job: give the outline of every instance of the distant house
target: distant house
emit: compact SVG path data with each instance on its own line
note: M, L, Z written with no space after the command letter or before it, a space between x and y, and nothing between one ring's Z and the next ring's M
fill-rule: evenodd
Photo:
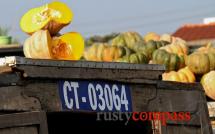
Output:
M181 27L177 30L176 31L176 32L171 35L178 37L179 37L187 41L188 43L188 45L193 46L203 45L209 42L213 42L211 43L215 44L215 23L210 23L208 24L188 24Z

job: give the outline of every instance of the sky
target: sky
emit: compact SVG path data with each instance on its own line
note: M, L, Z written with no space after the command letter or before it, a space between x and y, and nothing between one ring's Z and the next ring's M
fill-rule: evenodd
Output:
M75 31L80 33L86 38L93 35L101 35L108 34L114 32L135 31L140 33L143 35L149 32L155 32L159 34L168 33L173 33L176 29L185 24L195 23L203 23L203 19L209 17L215 17L215 0L60 0L67 4L72 10L74 14L74 18L72 23L61 31L61 33ZM0 27L10 27L10 35L16 38L18 38L21 43L29 36L22 32L19 26L19 22L23 14L30 9L45 4L54 0L0 0Z

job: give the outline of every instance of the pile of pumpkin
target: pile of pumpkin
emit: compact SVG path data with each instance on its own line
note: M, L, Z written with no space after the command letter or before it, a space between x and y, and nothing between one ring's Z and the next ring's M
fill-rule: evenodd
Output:
M79 60L83 54L84 48L84 40L80 34L76 32L70 32L63 34L64 35L59 34L60 30L71 23L73 19L73 14L70 8L66 4L59 1L54 1L39 7L34 8L26 12L21 19L20 24L21 29L30 36L25 42L23 48L24 53L26 58L40 59L44 59L75 60Z
M84 53L84 59L90 61L118 62L134 63L141 64L161 64L166 66L166 72L162 76L163 81L174 81L186 83L192 83L196 82L196 76L204 76L201 78L201 82L207 94L210 98L215 99L215 49L210 45L205 46L198 49L191 53L189 51L186 41L168 34L159 35L155 33L148 33L143 37L139 34L135 32L124 32L126 33L114 34L108 35L103 37L97 36L92 37L88 39L85 43L87 47Z

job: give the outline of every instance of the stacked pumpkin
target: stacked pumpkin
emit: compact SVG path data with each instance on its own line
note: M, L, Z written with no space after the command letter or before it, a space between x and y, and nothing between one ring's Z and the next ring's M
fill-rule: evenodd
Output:
M157 49L161 47L165 46L170 43L166 41L155 41L151 40L148 42L145 41L141 35L136 32L124 32L126 33L116 34L112 34L112 36L105 36L106 37L112 37L114 38L108 38L108 40L104 41L105 38L98 38L102 41L98 41L92 42L92 37L89 47L85 49L84 57L86 60L93 61L115 62L122 62L133 63L146 64L150 61L152 57L152 53Z
M149 33L145 35L144 38L146 41L151 42L152 40L157 41L164 41L169 42L169 44L162 47L160 47L152 53L152 58L150 62L150 64L158 64L165 65L166 69L166 72L162 75L162 79L165 81L174 81L186 83L192 83L196 81L194 73L185 65L185 61L187 56L189 52L189 50L186 44L186 41L176 37L174 37L168 34L159 35L155 33Z
M202 76L201 81L200 81L207 95L211 98L215 100L215 48L209 43L204 47L202 47L198 49L192 53L188 55L188 50L186 46L184 41L182 42L181 43L180 39L175 38L171 44L161 48L153 53L153 59L154 63L167 65L165 66L168 68L166 69L170 71L163 74L163 80L168 81L173 81L189 83L195 82L196 80L195 76ZM175 68L171 66L171 62L169 64L169 59L167 55L167 54L171 54L169 53L176 54L175 57L180 57L178 58L174 58L180 61L176 64ZM167 37L168 41L170 41L171 37ZM186 64L181 64L181 63L185 63ZM180 58L183 60L179 60ZM185 66L184 68L182 67ZM171 61L171 57L170 60Z
M173 37L167 34L161 36L155 33L150 33L142 37L136 32L127 32L119 34L114 34L102 37L96 36L90 38L90 43L89 47L85 50L84 57L86 60L93 61L116 62L136 63L141 64L160 64L165 65L167 72L163 76L163 80L175 81L184 82L195 82L195 78L194 74L190 71L188 67L185 67L185 59L188 53L188 47L186 46L186 42L179 38ZM114 37L112 38L108 38L108 40L104 40L108 37ZM174 72L180 70L178 69L182 69L178 72ZM97 40L94 38L97 37ZM94 42L91 41L94 40Z
M31 35L25 42L23 47L24 49L24 53L27 58L42 59L52 59L73 60L79 60L83 53L84 49L84 40L80 34L76 32L71 32L61 35L59 33L60 30L69 24L70 24L73 18L73 13L67 5L59 1L55 1L48 4L44 5L40 7L34 8L27 12L22 18L20 22L21 29L27 34Z
M202 76L201 81L201 83L207 95L208 96L213 99L215 100L215 48L209 43L204 47L202 47L198 49L190 55L187 58L186 64L190 69L193 72L197 75L200 76Z

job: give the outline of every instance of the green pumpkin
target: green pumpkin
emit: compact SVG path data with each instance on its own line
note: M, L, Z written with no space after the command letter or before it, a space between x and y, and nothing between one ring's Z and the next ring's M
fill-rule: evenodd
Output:
M153 52L161 47L165 46L165 45L169 44L169 42L163 41L155 41L151 40L149 41L145 44L140 42L134 47L135 51L135 52L142 53L147 56L148 60L151 60L152 56L152 54Z
M176 54L170 54L170 59L169 66L167 66L167 69L170 70L178 70L180 66L180 59L178 55Z
M135 52L130 49L126 47L118 47L121 49L120 53L121 51L120 56L120 57L124 56L128 56L132 54L133 53Z
M167 71L170 71L177 70L185 66L184 59L184 58L179 56L176 54L168 53L167 51L159 49L155 50L153 53L152 60L154 64L158 64L165 65Z
M90 37L85 40L85 46L88 46L86 47L93 45L95 43L107 43L111 41L113 39L119 35L118 33L112 33L107 35L101 36L97 35L93 36Z
M128 47L130 49L135 50L133 49L137 42L144 42L143 37L142 39L141 35L136 32L124 32L126 33L122 33L112 40L112 46L121 46Z
M132 54L128 56L124 56L124 57L117 60L115 61L118 62L124 62L129 63L140 64L144 64L148 63L148 61L145 55L140 53L136 53Z
M185 66L185 59L186 59L185 55L180 55L182 56L178 56L180 61L179 64L180 62L179 67L180 68L186 67Z

